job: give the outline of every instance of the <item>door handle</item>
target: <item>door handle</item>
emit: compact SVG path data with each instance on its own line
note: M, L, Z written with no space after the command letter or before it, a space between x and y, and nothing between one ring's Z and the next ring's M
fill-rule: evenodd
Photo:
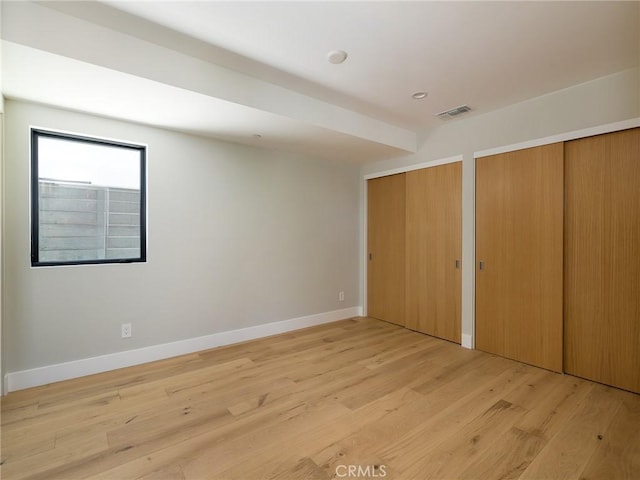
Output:
M479 270L484 270L484 261L480 261L479 264Z
M461 260L457 259L455 261L455 268L458 269L460 268L460 261Z
M372 259L372 253L369 253L369 261L373 260Z

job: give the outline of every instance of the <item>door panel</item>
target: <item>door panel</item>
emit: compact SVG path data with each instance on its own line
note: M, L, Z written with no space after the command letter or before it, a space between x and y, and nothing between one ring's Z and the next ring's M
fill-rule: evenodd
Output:
M367 310L369 316L405 326L405 173L368 180L367 185L368 209L368 231Z
M566 177L565 184L566 219L565 260L565 371L575 375L640 393L640 129L634 129L567 142L565 146Z
M406 281L407 300L406 307L406 326L411 329L459 343L461 338L461 162L411 171L406 174L407 210L406 223L407 230L406 245L407 264Z
M481 158L476 161L476 345L478 349L556 371L562 371L563 257L563 143L549 145Z

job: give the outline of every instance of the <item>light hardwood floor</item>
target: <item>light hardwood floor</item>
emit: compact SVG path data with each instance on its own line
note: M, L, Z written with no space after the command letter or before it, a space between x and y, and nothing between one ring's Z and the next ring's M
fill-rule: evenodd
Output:
M2 479L159 479L315 479L338 478L439 479L640 479L640 396L570 376L558 374L459 346L374 319L356 318L241 344L8 394L2 401Z

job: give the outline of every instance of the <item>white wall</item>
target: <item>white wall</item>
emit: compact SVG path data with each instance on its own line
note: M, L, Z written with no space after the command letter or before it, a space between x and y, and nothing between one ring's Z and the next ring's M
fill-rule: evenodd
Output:
M636 68L618 73L487 113L444 123L441 127L422 133L420 149L417 153L390 160L364 165L360 176L368 175L463 154L463 247L462 326L463 341L473 344L474 322L474 265L475 233L474 229L475 169L474 152L504 146L634 118L640 117L640 69ZM362 209L367 204L361 199Z
M5 251L5 298L6 372L11 373L92 357L352 307L359 306L359 167L265 150L8 100L6 104ZM148 262L143 264L104 265L48 268L30 268L29 183L29 125L148 144ZM132 322L133 338L120 339L120 323ZM339 290L345 290L345 302L338 302Z
M4 270L3 266L4 250L3 246L4 230L4 100L0 92L0 183L0 379L4 379L5 366L4 357L4 333L3 322L4 300ZM4 395L4 381L0 381L0 395ZM0 65L1 68L1 60Z
M2 246L3 230L3 187L4 179L3 175L4 165L4 121L4 99L2 85L2 76L0 73L0 379L4 379L4 351L3 344L4 340L3 329L3 298L4 294L3 287L3 250ZM2 36L2 9L0 6L0 39ZM4 381L0 381L0 395L4 395ZM2 48L0 48L0 72L2 72Z

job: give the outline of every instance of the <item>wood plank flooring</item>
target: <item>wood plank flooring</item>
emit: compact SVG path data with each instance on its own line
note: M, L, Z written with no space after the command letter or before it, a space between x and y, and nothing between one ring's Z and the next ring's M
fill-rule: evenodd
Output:
M370 318L355 318L290 333L157 362L12 393L2 399L2 479L225 479L260 480L353 478L432 479L640 479L640 396L570 376L565 376L460 346Z

